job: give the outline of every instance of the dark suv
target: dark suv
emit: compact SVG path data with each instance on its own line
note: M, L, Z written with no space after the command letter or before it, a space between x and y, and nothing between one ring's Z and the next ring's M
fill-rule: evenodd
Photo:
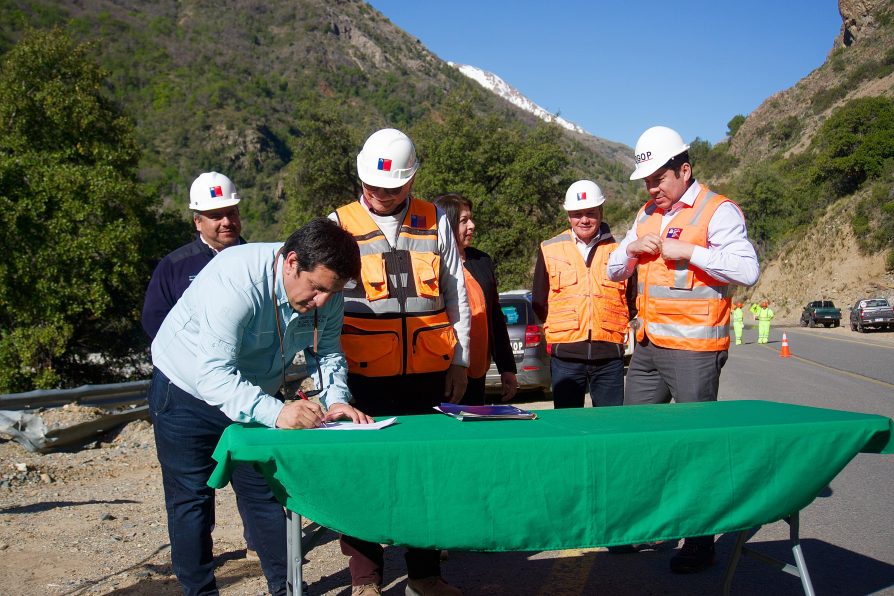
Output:
M528 290L514 290L500 293L499 298L502 312L506 318L509 336L515 359L520 390L541 390L551 393L550 357L548 353L542 323L533 311L532 302L532 292ZM496 366L492 363L486 375L486 389L491 392L495 391L499 392L501 388L500 376ZM625 351L625 364L629 362L635 344L632 330Z

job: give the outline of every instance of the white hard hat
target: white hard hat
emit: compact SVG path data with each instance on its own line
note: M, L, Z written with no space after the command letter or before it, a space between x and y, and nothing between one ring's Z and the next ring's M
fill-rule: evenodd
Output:
M419 166L416 156L415 146L407 135L397 129L389 128L377 131L368 138L357 158L357 167L360 180L370 186L386 188L397 188L407 183L415 174Z
M235 184L226 176L216 172L208 172L200 175L192 184L190 190L190 200L189 209L196 211L207 211L237 205L240 201Z
M605 201L604 195L597 184L588 180L580 180L573 183L566 192L565 197L565 201L563 206L566 211L572 211L588 209L602 205Z
M670 128L662 126L655 126L645 131L639 138L636 144L634 157L636 165L635 170L630 177L631 181L647 177L662 167L671 159L689 149L689 145L685 144L680 134Z

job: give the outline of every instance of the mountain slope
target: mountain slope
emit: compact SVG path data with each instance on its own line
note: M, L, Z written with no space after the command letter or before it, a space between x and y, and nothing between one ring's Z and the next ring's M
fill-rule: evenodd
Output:
M878 96L894 98L894 0L839 0L839 10L842 16L842 28L825 63L795 85L772 96L748 116L729 144L729 153L738 158L740 164L727 175L732 176L761 161L781 157L797 159L807 151L813 138L834 111L857 98ZM779 321L797 324L802 307L811 300L832 299L847 315L846 306L864 296L885 296L894 299L894 272L886 271L885 251L867 252L861 250L851 222L858 204L870 197L871 189L863 188L854 195L841 198L825 208L812 213L812 223L784 244L775 259L762 261L762 275L756 287L740 293L748 299L769 298ZM817 198L804 196L803 200L809 204Z
M832 50L824 63L791 88L778 92L766 100L748 116L731 141L728 150L744 164L755 162L777 151L793 154L804 150L819 128L835 109L858 97L878 95L894 98L894 1L890 0L839 0L839 10L842 16L842 29L832 44Z
M407 128L436 109L447 94L459 94L482 112L503 114L515 121L533 125L530 115L489 93L432 54L424 46L362 0L223 0L86 0L65 4L54 0L13 0L0 4L0 52L9 48L27 27L61 26L81 40L94 40L99 61L109 70L112 91L135 121L145 153L140 174L170 204L180 208L188 186L197 172L217 169L231 176L248 199L244 215L255 224L246 227L253 239L276 238L275 224L282 200L280 171L293 159L313 157L293 155L296 140L304 133L296 124L301 115L325 103L362 138L375 129L387 125ZM569 131L569 152L579 174L592 176L618 196L633 197L629 183L612 170L619 151Z

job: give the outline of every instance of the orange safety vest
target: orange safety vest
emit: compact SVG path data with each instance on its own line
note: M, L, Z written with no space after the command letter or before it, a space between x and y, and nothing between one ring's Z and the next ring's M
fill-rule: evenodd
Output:
M607 275L608 256L617 245L615 241L598 244L588 268L575 243L570 229L540 244L549 278L550 291L548 300L549 308L544 327L547 343L569 343L585 341L602 341L623 344L628 328L629 314L626 297L626 280L618 282L610 280Z
M491 356L489 342L489 329L485 295L481 287L469 271L464 268L464 274L467 294L471 316L469 352L469 367L467 373L468 377L476 379L485 375L491 363Z
M729 283L715 279L685 260L665 260L659 255L643 255L639 258L638 289L638 318L637 341L641 342L646 334L656 346L674 349L698 351L719 351L728 349L732 289ZM673 237L703 247L708 245L708 225L715 212L724 202L733 202L703 186L691 207L685 207L662 229L662 212L651 199L639 212L636 225L638 239L650 233L665 237Z
M353 288L344 290L344 320L341 340L350 373L373 377L445 371L451 365L457 340L440 292L440 252L438 244L438 224L436 206L412 197L393 249L366 209L358 200L336 210L341 227L351 233L360 246L361 262L361 282Z

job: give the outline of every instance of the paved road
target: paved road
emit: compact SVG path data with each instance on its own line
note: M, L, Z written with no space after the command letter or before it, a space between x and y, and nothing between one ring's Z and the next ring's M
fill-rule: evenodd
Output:
M757 345L755 329L746 329L746 344L733 347L721 381L720 399L761 399L894 416L894 333L857 334L845 329L806 329L796 328L773 328L769 344ZM442 568L445 576L469 595L682 595L720 593L734 539L733 535L718 536L718 563L710 571L693 576L677 576L668 572L668 560L673 554L674 544L663 545L661 549L632 555L612 555L601 549L578 549L552 552L495 554L452 552ZM853 595L894 593L894 455L858 455L818 498L801 515L802 548L817 594ZM327 532L318 548L310 553L305 569L311 594L348 594L350 579L335 536ZM733 584L734 596L771 596L802 593L799 580L747 557L739 565ZM787 524L780 522L760 529L750 542L765 553L790 560ZM401 548L388 548L385 594L403 594L406 580ZM793 358L779 358L783 331L788 339ZM528 403L532 409L551 407L547 402Z

